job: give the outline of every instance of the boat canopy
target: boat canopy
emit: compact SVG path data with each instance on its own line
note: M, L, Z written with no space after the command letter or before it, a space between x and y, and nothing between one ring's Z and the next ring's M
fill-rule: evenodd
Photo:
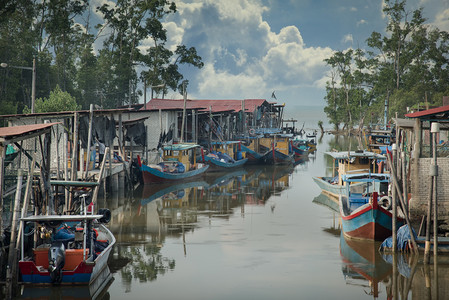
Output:
M196 144L174 144L172 145L166 145L161 148L165 151L183 151L201 147L200 145Z
M26 222L40 222L59 221L73 221L90 220L102 219L103 215L95 215L88 214L84 215L34 215L22 218L19 220Z
M337 152L326 152L324 153L336 159L345 159L359 157L365 158L374 159L386 160L386 156L377 153L366 151L350 151L348 156L348 151L341 151Z

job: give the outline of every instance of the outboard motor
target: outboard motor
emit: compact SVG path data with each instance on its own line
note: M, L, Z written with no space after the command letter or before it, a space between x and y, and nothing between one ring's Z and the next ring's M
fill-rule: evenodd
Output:
M62 274L65 263L65 247L62 241L53 241L50 248L48 253L50 277L52 282L57 284L61 283L63 274Z
M106 208L103 208L98 210L98 214L103 215L103 217L99 219L99 222L102 223L109 223L109 222L111 219L111 214L110 210Z

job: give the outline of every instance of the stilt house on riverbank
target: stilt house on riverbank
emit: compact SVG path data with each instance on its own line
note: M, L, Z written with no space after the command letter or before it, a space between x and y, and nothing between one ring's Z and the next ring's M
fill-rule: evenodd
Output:
M437 203L439 224L449 230L449 183L449 143L448 139L449 123L449 105L412 113L404 115L409 119L394 119L396 126L396 137L398 153L397 173L400 180L401 180L405 199L409 199L409 207L411 215L417 217L425 215L430 199L432 203Z
M159 143L170 140L199 143L200 141L204 143L210 140L233 140L237 136L245 136L253 128L281 128L284 105L271 102L268 102L264 99L224 100L202 100L178 99L174 100L166 99L152 99L139 110L149 117L145 125L152 130L147 131L148 149L157 148Z

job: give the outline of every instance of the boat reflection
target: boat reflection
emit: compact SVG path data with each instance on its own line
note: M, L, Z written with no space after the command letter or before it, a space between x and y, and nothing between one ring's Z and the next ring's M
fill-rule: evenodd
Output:
M133 279L142 282L153 281L158 277L175 270L176 262L171 258L163 255L161 251L167 239L181 239L184 255L188 254L188 233L192 233L195 229L208 224L212 218L226 219L232 217L235 211L242 213L246 205L264 205L271 196L280 193L289 187L290 174L293 170L293 166L249 166L233 171L208 173L200 180L181 183L145 185L138 190L133 199L123 201L119 199L109 203L112 216L110 224L110 228L117 238L117 242L110 263L111 271L120 273L125 290L131 290Z
M363 288L364 293L371 295L375 298L378 298L383 285L385 288L385 294L389 295L391 291L391 283L392 265L386 262L379 253L379 243L371 241L347 239L341 233L340 238L340 251L343 264L342 266L342 270L346 283L349 285L359 286ZM388 299L386 295L384 299Z
M108 265L101 272L100 277L105 279L95 281L95 284L89 285L67 285L63 286L57 285L49 286L24 285L21 291L20 299L80 299L78 300L87 299L110 299L110 295L108 289L114 280Z
M332 222L330 226L323 229L326 232L337 237L339 237L341 233L341 222L339 208L338 204L336 201L326 194L322 193L319 194L319 195L314 198L312 202L318 205L323 206L330 210L332 214Z

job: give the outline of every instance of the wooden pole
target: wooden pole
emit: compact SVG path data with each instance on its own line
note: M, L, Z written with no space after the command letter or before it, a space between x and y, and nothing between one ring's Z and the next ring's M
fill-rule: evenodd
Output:
M67 119L64 120L64 124L63 153L64 175L64 180L68 180L68 147L68 123ZM69 194L69 191L66 189L64 189L64 211L67 211L67 206Z
M15 273L17 270L16 266L17 262L17 258L16 247L15 243L16 241L18 217L20 212L20 207L21 195L23 176L23 170L19 168L18 172L16 192L14 203L13 219L11 225L11 235L9 248L8 259L8 266L6 278L7 286L6 284L7 292L7 297L11 298L13 289L13 276L15 279Z
M409 214L408 201L408 190L407 181L408 177L407 177L406 158L406 153L402 151L401 154L401 158L402 166L401 164L402 170L402 175L403 193L403 197L405 200L406 208L405 206L406 212L404 213Z
M92 138L92 132L93 114L93 104L90 104L89 117L88 139L87 151L86 164L86 170L85 172L84 179L86 179L88 178L89 168L90 157Z
M73 135L72 148L71 169L71 181L76 181L77 179L77 171L78 149L78 117L79 117L77 112L74 113L73 124ZM73 187L70 187L69 200L68 206L67 207L67 211L71 210L72 208L73 194Z
M433 243L434 253L434 261L437 257L438 247L438 210L437 187L438 166L437 161L437 146L438 142L437 141L439 131L439 123L433 122L431 126L431 132L433 135L433 161L431 165L433 186L433 221L434 239Z
M186 115L186 107L187 95L185 85L185 83L183 83L183 112L182 117L181 136L180 140L182 144L184 141L184 131Z
M396 189L393 188L392 191L392 234L393 252L396 253L397 251L397 214L398 216L397 208L397 204ZM393 156L391 165L394 165L396 161L397 155L397 144L393 144L392 147L392 152ZM393 170L391 170L391 173L393 173ZM389 154L386 155L389 156Z
M5 157L6 147L0 144L0 240L4 241L3 240L3 217L2 219L4 205L3 202L4 184L4 163ZM2 264L0 259L0 267L2 267Z
M94 192L92 198L92 203L94 204L94 208L97 201L98 195L98 194L101 182L103 178L104 168L105 170L106 159L108 155L106 155L103 157L103 161L101 163L100 171L97 179L98 185L95 187ZM105 152L106 153L110 153L109 148L110 147L106 147ZM111 160L111 157L109 157L109 160Z
M23 206L22 205L21 218L22 218L26 217L28 210L28 204L32 189L33 179L35 167L35 155L33 155L33 159L30 168L27 180L26 190L25 190ZM21 221L19 225L19 231L18 229L19 234L17 238L16 249L20 245L21 241L21 237L20 233L22 230L23 224Z
M389 155L387 155L387 160L390 167L391 172L391 176L393 180L393 183L399 197L400 202L402 206L403 209L404 207L404 200L403 200L399 185L395 174L395 167L392 163L391 159ZM415 253L418 253L418 249L416 241L414 236L413 233L410 220L407 214L403 214L405 215L405 219L410 231L412 246L413 244L413 249Z

